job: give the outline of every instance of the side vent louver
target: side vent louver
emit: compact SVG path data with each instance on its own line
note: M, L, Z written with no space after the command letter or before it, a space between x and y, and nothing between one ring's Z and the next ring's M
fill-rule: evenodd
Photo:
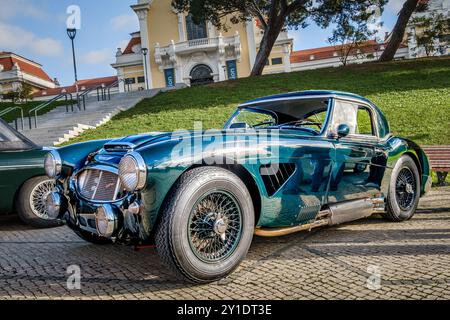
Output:
M296 168L295 164L289 163L281 163L277 165L273 164L265 165L261 166L260 171L261 176L265 185L268 195L271 196L275 194L287 180L291 177L294 172Z

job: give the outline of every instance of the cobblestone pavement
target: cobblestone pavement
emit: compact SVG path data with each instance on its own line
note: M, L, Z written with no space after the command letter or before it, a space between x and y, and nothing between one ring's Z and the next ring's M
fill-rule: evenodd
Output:
M235 273L226 279L207 285L191 285L175 281L173 277L160 262L153 248L136 252L128 247L91 245L79 239L65 227L47 230L34 230L23 225L14 218L1 218L0 223L0 299L58 299L65 298L88 299L215 299L219 298L246 299L450 299L450 187L435 189L427 198L422 199L419 210L412 220L402 223L390 223L376 217L336 227L322 229L273 239L255 238L248 257ZM67 269L71 265L80 265L82 278L80 291L66 289Z

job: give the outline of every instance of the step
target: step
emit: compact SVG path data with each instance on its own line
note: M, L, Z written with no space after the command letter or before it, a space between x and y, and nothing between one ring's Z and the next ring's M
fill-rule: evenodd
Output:
M160 90L156 89L142 92L124 93L118 93L111 96L111 100L103 101L97 101L96 97L90 97L86 99L86 110L78 110L77 108L72 112L66 112L65 106L59 106L44 114L37 116L38 127L30 130L28 126L29 117L25 118L25 129L22 133L37 144L51 146L60 144L66 142L82 133L86 130L95 128L109 121L115 115L123 111L130 109L145 98L150 98L157 94ZM32 122L34 125L34 119L32 118Z

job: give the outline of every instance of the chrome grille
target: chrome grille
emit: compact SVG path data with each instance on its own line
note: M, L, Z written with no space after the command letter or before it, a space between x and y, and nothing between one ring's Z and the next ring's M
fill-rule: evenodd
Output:
M78 174L77 185L80 195L89 200L100 201L116 201L121 190L120 181L117 174L113 172L105 170L93 169L87 169Z

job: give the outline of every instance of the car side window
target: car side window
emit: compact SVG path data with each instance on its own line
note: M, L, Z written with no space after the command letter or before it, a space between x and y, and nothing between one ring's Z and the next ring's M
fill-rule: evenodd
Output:
M355 134L357 127L357 115L358 105L345 101L335 100L333 111L332 120L330 128L330 133L337 133L337 130L340 124L347 124L350 129L349 134Z
M356 133L362 135L374 136L375 134L373 128L374 128L373 124L372 117L370 110L368 108L361 106L358 107L357 120L357 124Z

